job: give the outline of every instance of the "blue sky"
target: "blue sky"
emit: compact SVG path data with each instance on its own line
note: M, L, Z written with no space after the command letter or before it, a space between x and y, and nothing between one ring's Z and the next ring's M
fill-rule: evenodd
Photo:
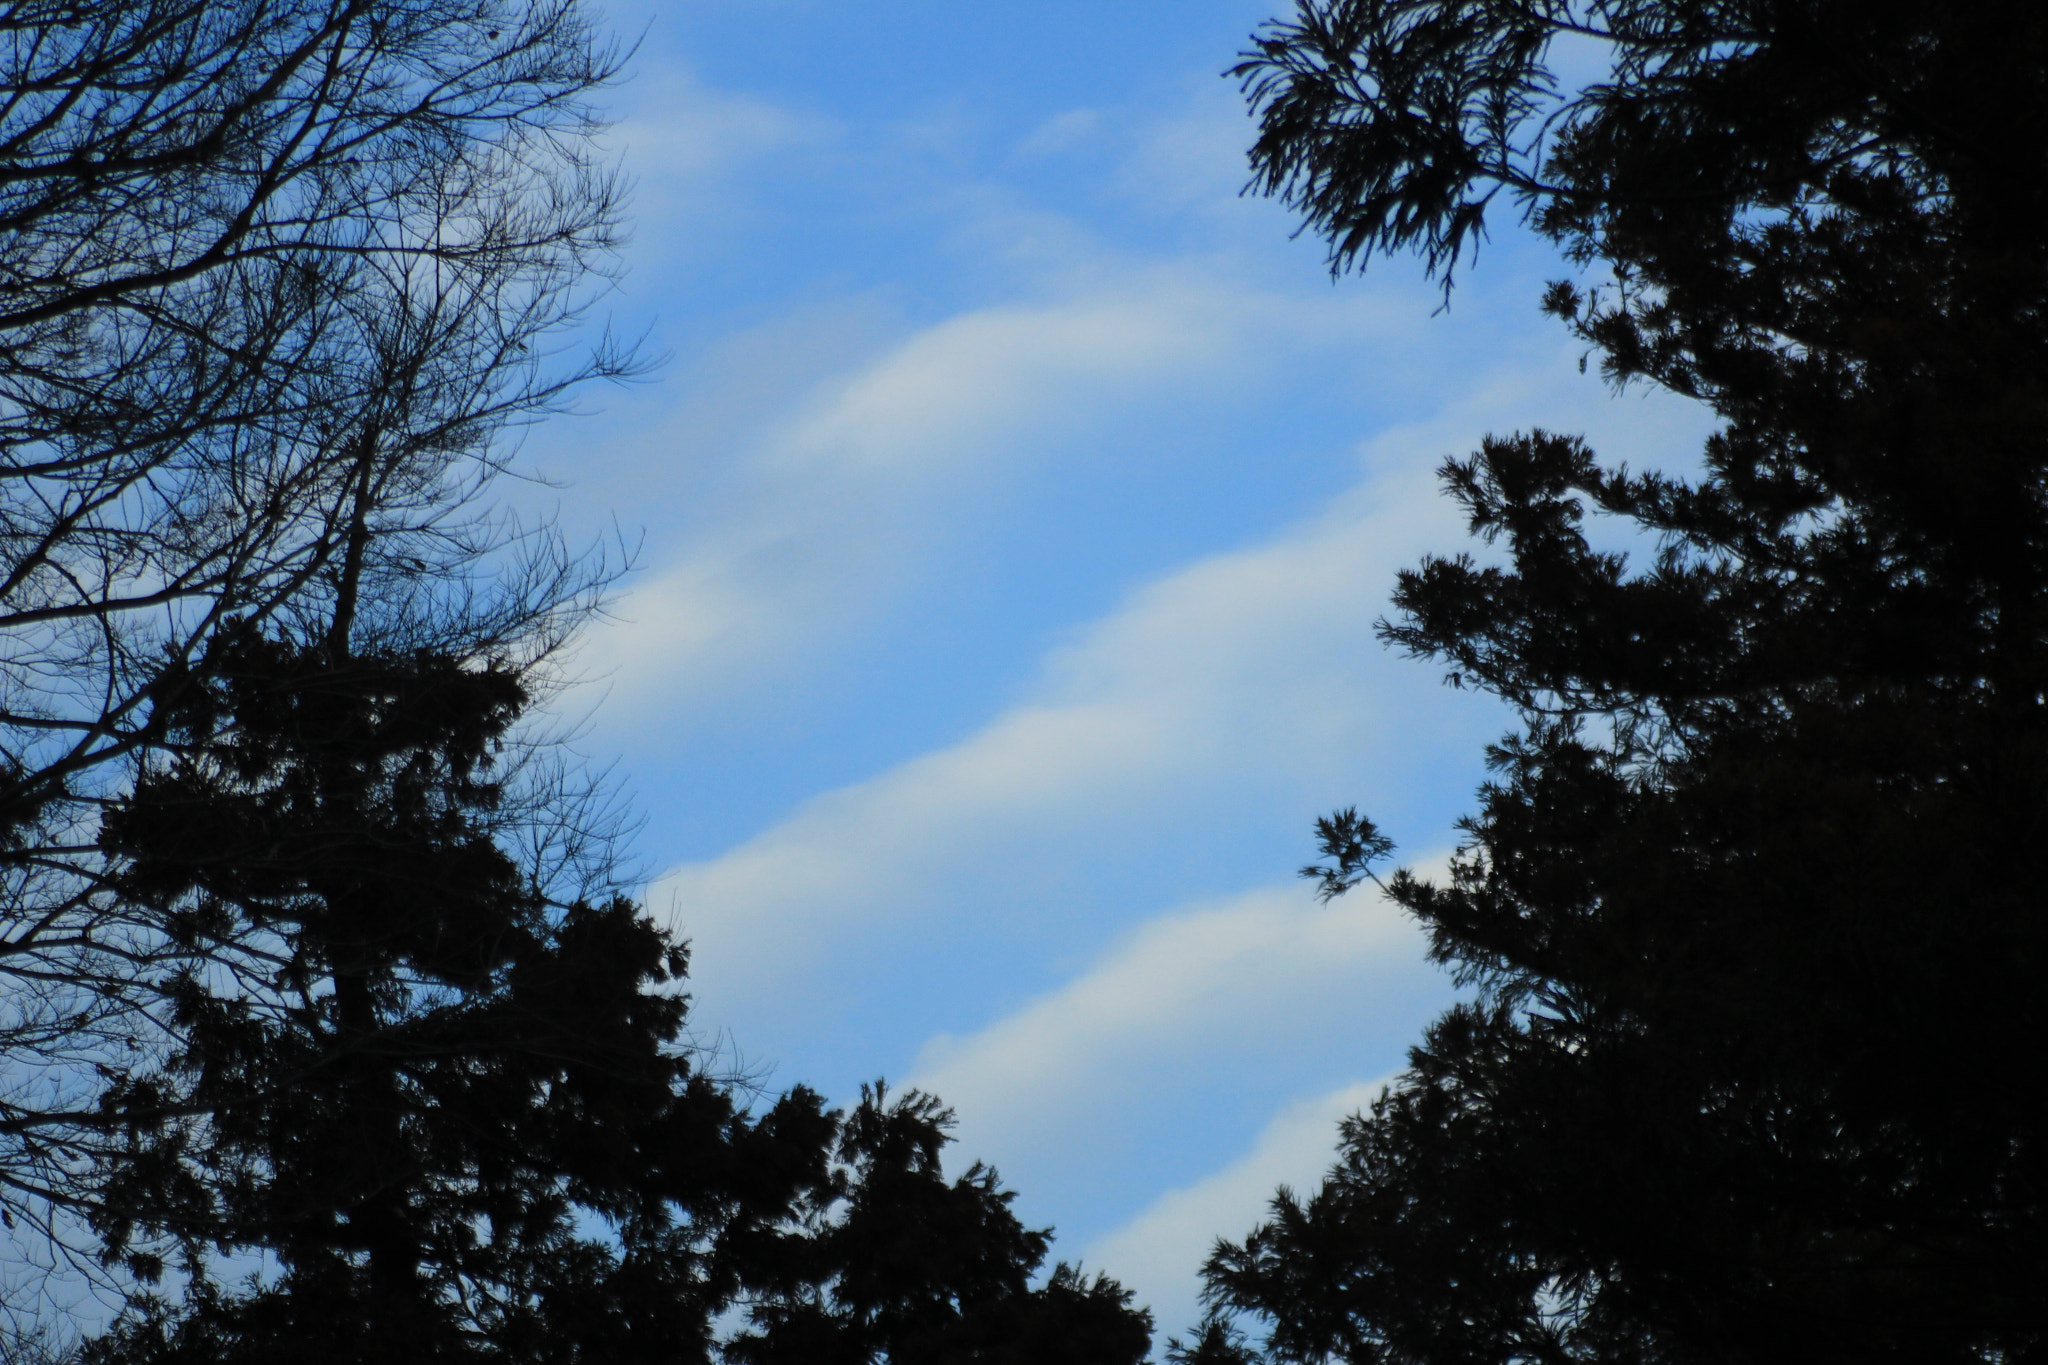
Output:
M1176 1331L1195 1317L1195 1269L1215 1236L1245 1231L1278 1181L1311 1181L1333 1151L1336 1118L1366 1102L1451 991L1401 917L1363 894L1320 907L1292 871L1311 856L1314 816L1356 802L1421 866L1441 859L1507 713L1373 642L1395 570L1465 541L1432 471L1489 432L1536 426L1586 433L1602 454L1640 465L1685 463L1707 423L1679 401L1609 393L1535 299L1562 264L1504 223L1446 311L1412 261L1334 283L1282 209L1239 194L1251 128L1226 68L1267 3L706 0L612 7L607 22L640 41L609 142L637 184L624 283L605 307L667 360L648 383L586 396L590 413L533 431L521 462L560 486L541 497L576 535L618 526L640 545L637 566L580 652L582 749L617 768L645 820L633 851L649 872L648 903L694 941L696 1026L778 1087L804 1081L843 1101L873 1076L935 1089L960 1112L960 1156L994 1161L1030 1223L1057 1225L1056 1254L1118 1274Z

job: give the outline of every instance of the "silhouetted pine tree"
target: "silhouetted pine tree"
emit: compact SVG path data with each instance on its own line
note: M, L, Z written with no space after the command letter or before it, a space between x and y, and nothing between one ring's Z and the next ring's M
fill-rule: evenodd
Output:
M1009 1208L1015 1195L1001 1188L995 1170L978 1163L949 1184L939 1161L953 1117L934 1097L912 1091L891 1103L879 1083L868 1088L839 1133L835 1177L807 1191L800 1221L753 1243L746 1260L761 1275L748 1331L730 1343L727 1360L749 1365L1139 1365L1150 1349L1151 1315L1131 1306L1131 1294L1100 1273L1091 1280L1063 1262L1039 1289L1028 1284L1050 1247L1050 1233L1025 1229Z
M797 1090L757 1122L737 1114L730 1090L695 1072L681 1046L683 950L626 900L551 906L494 837L493 752L526 701L516 673L426 652L340 653L328 640L304 647L247 631L225 638L196 678L165 687L164 760L145 772L105 826L125 862L121 895L156 910L192 965L161 989L183 1052L147 1083L115 1085L108 1102L132 1136L129 1161L110 1170L101 1204L131 1215L103 1229L118 1248L135 1228L185 1245L186 1295L96 1348L103 1359L324 1361L704 1357L712 1318L738 1283L718 1239L751 1220L781 1220L800 1189L823 1179L833 1120ZM219 1254L264 1257L280 1271L257 1290L219 1284Z
M1606 467L1577 439L1539 432L1491 440L1444 476L1496 557L1433 558L1401 577L1385 639L1518 707L1447 882L1389 882L1476 998L1433 1025L1392 1093L1343 1128L1339 1164L1309 1197L1276 1199L1271 1221L1211 1259L1208 1286L1219 1307L1264 1318L1276 1359L1375 1361L2033 1361L2047 1341L2042 980L2048 836L2048 15L2035 6L1696 1L1306 0L1295 21L1266 30L1240 70L1264 119L1256 173L1330 239L1338 269L1373 251L1418 247L1446 280L1502 189L1594 280L1546 296L1617 381L1647 381L1706 402L1722 420L1695 478ZM1325 891L1344 890L1387 848L1370 822L1348 811L1323 823ZM1611 70L1578 92L1552 84L1552 43L1599 43ZM1622 517L1657 545L1638 561L1588 545L1587 516Z
M630 347L564 345L609 270L621 217L620 178L593 159L594 93L616 73L620 56L575 0L30 0L0 18L0 634L0 1220L19 1249L0 1288L7 1329L64 1340L61 1309L81 1286L48 1289L36 1267L91 1267L94 1221L120 1222L84 1174L123 1156L104 1109L106 1076L152 1072L163 1055L161 982L177 978L182 958L148 910L118 899L122 868L98 829L152 753L169 688L232 656L215 638L257 622L273 632L351 613L357 596L378 603L379 629L449 654L543 656L585 617L614 568L569 550L552 528L504 517L488 497L511 431L558 408L582 381L631 373Z
M161 752L104 826L125 867L118 894L153 913L188 967L158 988L180 1050L167 1067L109 1087L108 1117L130 1141L95 1193L114 1255L134 1238L178 1243L177 1297L147 1304L85 1352L96 1365L423 1361L811 1361L1137 1364L1149 1350L1150 1320L1114 1282L1061 1268L1034 1290L1050 1235L1021 1227L992 1171L979 1165L948 1184L937 1160L951 1115L916 1092L888 1105L879 1086L844 1120L799 1087L757 1117L737 1109L732 1087L695 1071L682 1040L684 951L629 902L551 904L496 837L503 790L492 759L527 699L517 671L422 651L343 652L336 633L308 646L246 630L221 636L220 656L163 686ZM745 1305L753 1329L725 1349L714 1340L719 1316Z

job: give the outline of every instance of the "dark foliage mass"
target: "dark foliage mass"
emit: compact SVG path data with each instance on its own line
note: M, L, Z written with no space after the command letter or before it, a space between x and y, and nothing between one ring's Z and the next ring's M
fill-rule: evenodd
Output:
M192 1280L176 1303L150 1299L82 1354L87 1365L393 1361L1078 1362L1136 1365L1149 1349L1149 1319L1115 1283L1061 1268L1033 1290L1050 1235L1018 1224L993 1171L978 1165L949 1185L939 1167L951 1114L915 1091L892 1104L878 1085L843 1119L799 1087L760 1113L742 1112L731 1086L703 1075L682 1043L684 950L625 899L551 907L492 836L494 753L525 701L516 677L431 654L340 655L239 633L166 711L166 759L106 819L106 839L122 858L124 896L151 906L201 963L162 989L181 1046L159 1078L113 1083L102 1101L129 1137L122 1159L103 1164L101 1232L117 1254L137 1228L174 1238ZM204 1272L209 1252L273 1257L279 1272L241 1287ZM751 1329L720 1345L716 1319L743 1305Z
M107 838L123 856L125 895L158 907L171 931L204 948L204 961L166 989L178 1036L176 1109L206 1113L206 1124L180 1123L152 1083L115 1085L106 1103L128 1118L133 1147L111 1174L104 1231L116 1247L140 1223L220 1251L263 1250L284 1270L249 1293L199 1284L181 1310L153 1310L92 1352L104 1360L407 1359L576 1358L664 1341L676 1355L704 1354L709 1319L731 1293L731 1273L714 1264L718 1236L754 1221L777 1219L804 1181L820 1179L832 1122L800 1091L756 1122L738 1116L729 1091L695 1075L677 1045L686 1002L669 988L685 966L680 949L625 900L550 908L477 818L497 805L490 753L524 702L516 678L430 655L337 658L242 635L167 717L168 744L208 737L141 779L107 821Z
M1252 1358L1228 1318L1249 1313L1276 1361L2033 1361L2048 1351L2042 971L2048 931L2048 291L2048 12L2033 4L1936 5L1789 0L1304 0L1295 18L1265 30L1239 69L1262 120L1255 183L1298 208L1343 270L1377 252L1417 249L1447 283L1503 194L1586 275L1544 298L1616 383L1647 382L1706 402L1721 420L1695 477L1619 469L1570 436L1536 431L1492 439L1443 474L1489 554L1431 559L1401 576L1383 639L1509 701L1524 723L1500 744L1447 881L1388 880L1475 997L1433 1025L1390 1094L1344 1126L1338 1163L1317 1190L1277 1198L1269 1221L1210 1261L1208 1289L1220 1315L1179 1357L1215 1363ZM1387 850L1370 822L1348 811L1324 823L1326 892L1356 883ZM1635 560L1588 544L1589 517L1629 523L1658 547Z
M1050 1234L1023 1228L991 1169L943 1178L949 1116L932 1098L872 1091L844 1115L801 1086L774 1098L720 1073L687 1037L686 948L624 895L614 809L529 713L559 681L551 659L593 607L611 569L485 502L509 429L547 413L579 382L630 373L630 354L563 345L601 285L620 222L617 179L590 155L591 95L618 67L576 0L34 0L0 7L0 1359L118 1365L782 1361L1136 1363L1148 1352L1151 1321L1114 1282L1061 1266L1034 1288Z
M1131 1307L1131 1294L1100 1273L1091 1280L1063 1262L1038 1290L1027 1283L1049 1249L1049 1233L1025 1229L1008 1209L1014 1195L1001 1189L995 1171L978 1163L949 1184L940 1169L940 1153L951 1118L935 1098L912 1091L891 1104L877 1083L839 1130L839 1170L831 1180L807 1188L798 1224L769 1234L752 1251L752 1261L766 1269L762 1297L749 1313L750 1329L727 1346L726 1358L738 1365L855 1365L883 1359L897 1365L1072 1363L1076 1365L1139 1365L1150 1349L1150 1316Z

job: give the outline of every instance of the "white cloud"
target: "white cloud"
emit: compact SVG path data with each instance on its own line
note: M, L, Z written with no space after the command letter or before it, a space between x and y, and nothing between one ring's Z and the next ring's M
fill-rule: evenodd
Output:
M1350 1084L1289 1106L1274 1117L1243 1156L1200 1180L1162 1195L1128 1224L1092 1242L1085 1253L1085 1261L1116 1276L1153 1310L1160 1336L1185 1335L1200 1316L1199 1271L1218 1238L1240 1239L1261 1219L1279 1185L1304 1190L1313 1186L1334 1160L1338 1123L1349 1114L1365 1111L1392 1077L1371 1082Z
M1100 112L1090 108L1075 108L1049 117L1021 141L1017 150L1024 157L1041 157L1057 154L1089 139L1097 130L1101 122Z
M1359 489L1330 514L1262 546L1203 560L1144 588L1049 659L1030 696L957 745L912 759L868 781L817 797L774 827L714 861L675 869L655 892L657 906L673 898L681 927L696 939L707 977L738 993L759 992L777 975L801 977L839 942L885 932L954 902L964 873L985 882L1052 841L1127 836L1261 772L1290 784L1375 755L1385 761L1432 724L1419 707L1397 716L1376 703L1385 693L1371 681L1391 663L1360 625L1379 609L1390 575L1425 543L1444 543L1456 529L1425 473L1412 469ZM977 890L985 918L1000 895Z
M617 624L594 631L586 649L590 670L611 679L610 720L650 707L683 710L690 700L736 686L843 634L884 606L940 546L961 533L956 512L1087 442L1107 425L1127 426L1151 414L1163 422L1227 384L1233 393L1253 395L1273 368L1313 337L1370 326L1370 310L1328 302L1304 309L1275 296L1222 284L1201 270L1182 268L1087 281L1051 300L984 307L945 319L812 383L808 393L776 399L783 417L754 432L730 471L717 515L688 529L683 551L633 584L613 607ZM675 456L637 460L645 475L624 512L660 505ZM677 431L646 444L694 449L691 432ZM677 415L678 425L696 425L694 409ZM727 375L727 387L748 388L748 378Z
M635 331L653 321L661 301L687 288L695 276L732 260L731 244L773 212L775 197L804 153L831 153L843 138L844 126L828 114L705 83L685 63L657 56L612 94L611 123L599 134L597 145L623 172L630 190L624 259L628 267L624 292L603 301L608 311L623 311Z
M1161 915L1138 926L1071 980L967 1038L940 1036L926 1043L912 1082L945 1098L962 1116L963 1149L1031 1173L1027 1188L1071 1186L1077 1164L1114 1165L1122 1137L1139 1163L1156 1154L1181 1111L1225 1105L1224 1132L1298 1077L1319 1085L1352 1065L1362 1036L1401 1037L1418 1009L1434 1009L1448 992L1425 960L1422 935L1404 913L1369 888L1325 905L1299 881Z
M925 330L830 394L784 438L774 456L780 461L858 470L903 469L974 461L989 454L990 439L1025 422L1043 426L1049 416L1065 422L1107 400L1130 401L1132 385L1166 379L1186 382L1243 356L1260 301L1184 274L1166 273L1135 288L1035 305L989 307L960 315Z
M758 97L709 87L670 63L653 79L634 82L625 88L633 108L606 131L605 144L622 149L627 170L638 180L644 192L664 201L691 182L744 165L770 151L829 140L837 134L836 125L819 115L771 103Z

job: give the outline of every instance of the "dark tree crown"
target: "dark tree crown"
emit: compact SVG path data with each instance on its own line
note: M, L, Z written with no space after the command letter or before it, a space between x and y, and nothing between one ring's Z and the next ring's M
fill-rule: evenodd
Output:
M1387 890L1427 928L1436 957L1479 992L1429 1030L1398 1085L1343 1129L1339 1162L1317 1191L1278 1196L1268 1222L1209 1262L1212 1302L1264 1321L1283 1361L2023 1361L2043 1349L2043 1069L2012 1060L2042 1026L2048 763L2048 299L2048 17L2034 5L1307 0L1238 67L1261 120L1254 185L1294 205L1343 270L1373 253L1414 249L1447 283L1502 191L1591 280L1554 283L1543 300L1618 382L1647 382L1702 401L1721 419L1695 478L1611 466L1575 436L1538 431L1495 437L1442 471L1481 549L1431 558L1400 576L1382 639L1517 707L1446 880L1394 873ZM1344 890L1386 852L1369 820L1345 810L1320 825L1325 891ZM1622 517L1658 547L1638 558L1594 549L1586 522ZM1602 54L1602 74L1571 88L1555 74L1563 43Z

